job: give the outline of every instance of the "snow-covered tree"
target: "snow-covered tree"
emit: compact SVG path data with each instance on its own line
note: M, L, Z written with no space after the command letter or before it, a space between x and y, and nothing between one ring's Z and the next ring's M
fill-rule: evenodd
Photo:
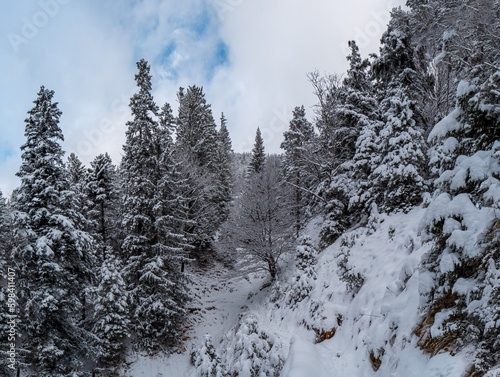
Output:
M385 116L385 124L379 133L377 141L377 151L380 156L380 163L371 174L370 179L375 187L374 200L383 211L391 211L399 209L407 210L421 201L421 196L425 188L425 184L422 172L425 165L424 142L421 132L416 126L413 117L413 108L414 104L406 95L402 89L396 91L389 100L390 106Z
M289 128L284 134L284 140L280 147L284 150L283 166L284 174L288 182L293 186L295 195L295 202L296 232L298 237L303 221L303 213L308 203L308 199L310 195L306 195L312 188L312 175L310 171L310 165L309 156L312 151L312 144L315 138L314 129L311 123L306 119L304 106L296 107L293 113L293 118L290 123Z
M230 205L232 198L233 179L231 169L233 156L232 145L227 126L227 121L223 113L221 116L221 122L217 137L216 152L214 164L216 165L215 174L215 184L216 182L214 204L218 209L218 217L221 223L225 221L229 215Z
M314 282L317 278L316 272L315 270L317 252L313 244L310 236L304 235L298 241L297 252L295 256L296 275L293 284L288 292L286 301L287 305L294 307L300 302L307 298L314 286Z
M415 72L414 53L412 42L412 32L409 25L409 17L408 13L400 8L394 8L388 26L381 39L381 45L379 55L374 57L374 61L372 64L372 73L376 81L376 85L380 96L385 97L386 91L393 87L396 80L399 86L412 87Z
M75 194L71 187L62 161L63 151L59 143L64 139L59 124L61 112L53 100L54 92L42 86L26 121L26 142L22 147L22 162L18 175L22 183L15 193L14 202L17 242L15 256L20 277L18 282L23 315L22 330L27 341L26 347L30 350L29 361L34 372L39 376L62 376L79 370L82 364L81 358L89 352L89 335L80 325L82 310L81 294L87 286L92 275L93 259L91 238L83 229L84 220L76 205Z
M93 334L98 338L98 368L100 372L111 376L116 374L115 369L122 366L124 359L124 354L127 346L126 341L130 335L129 330L130 323L127 299L126 285L122 277L122 266L120 260L115 257L113 249L108 245L98 276L98 286L96 290L96 299L94 304L93 323Z
M256 316L248 316L240 325L234 335L231 346L227 351L225 355L224 363L227 367L229 376L270 377L278 377L284 364L280 342L274 336L261 329Z
M216 144L217 136L216 125L212 113L210 104L207 103L202 87L194 86L189 86L185 92L181 87L178 94L179 108L179 114L177 120L177 129L176 146L179 151L187 156L190 161L198 166L210 168L212 162L214 161L215 153L214 145Z
M268 156L261 172L251 174L248 179L246 188L240 197L236 199L229 221L224 226L223 236L220 245L235 253L236 263L244 265L244 269L251 269L260 268L268 271L272 280L276 279L278 271L278 261L281 255L291 247L293 217L290 212L290 201L287 190L283 190L283 183L280 177L280 159L275 156Z
M84 216L86 221L85 227L87 231L88 222L87 215L88 207L87 194L85 188L85 182L86 170L84 165L81 161L78 156L73 153L71 153L66 160L65 167L68 179L71 187L74 192L74 196L72 200L76 206Z
M179 110L177 121L177 127L175 147L176 151L176 159L181 162L182 174L187 181L183 188L182 195L186 200L187 217L190 224L186 230L186 234L193 249L191 255L200 261L204 260L211 246L215 233L225 217L224 210L219 200L227 195L226 188L221 183L220 171L217 159L221 157L218 153L219 134L216 129L216 125L212 114L211 107L207 102L202 87L192 86L185 91L181 87L178 94Z
M266 158L264 151L264 143L260 129L261 128L257 128L254 146L252 150L252 155L249 167L249 171L254 173L258 173L262 171Z
M99 253L102 259L106 246L110 245L117 250L119 246L118 234L116 227L118 221L117 217L119 205L119 191L116 170L109 155L106 152L95 157L86 173L86 191L88 207L87 216L90 223L90 231L94 238L98 243Z
M224 377L223 368L221 362L221 358L218 356L214 346L213 346L211 337L209 334L205 334L204 343L201 349L193 354L192 362L197 369L197 377Z
M458 85L457 108L435 126L429 137L436 146L432 149L431 162L436 163L438 176L434 183L436 198L431 201L424 220L426 238L434 240L434 246L423 259L424 272L433 278L434 284L424 292L428 300L427 315L432 317L434 308L454 296L454 303L447 308L454 315L448 318L444 325L460 348L473 343L476 349L475 371L483 373L496 364L495 355L499 355L498 340L500 328L493 324L497 315L498 301L498 292L495 288L498 283L499 262L498 257L498 228L500 189L500 136L497 131L500 118L498 110L498 93L489 91L487 82L479 87L464 80ZM458 290L455 283L464 279L473 282L471 290ZM483 304L471 308L471 303L475 300Z
M75 153L71 153L68 157L65 166L68 173L68 178L70 182L74 187L78 188L81 193L83 190L83 185L85 177L85 167L81 161Z
M161 114L151 95L151 82L150 69L145 59L137 63L139 73L135 76L140 91L133 95L130 103L133 119L127 123L126 140L121 168L124 199L124 214L123 225L128 233L121 247L126 254L125 274L130 301L131 315L135 319L131 324L131 329L134 333L137 347L152 353L176 344L178 340L177 335L184 317L184 306L187 296L184 278L180 271L184 260L185 240L182 234L182 218L178 213L180 204L175 182L176 176L175 165L172 160L173 152L171 114L165 106Z
M369 61L361 58L358 47L354 41L349 41L351 52L347 59L350 65L346 77L341 84L337 81L333 82L334 86L330 89L332 100L328 101L322 100L322 114L329 114L318 119L318 126L321 131L320 137L329 152L323 156L323 164L327 169L316 191L324 200L325 222L321 231L321 245L325 246L333 242L354 222L358 220L365 206L359 203L359 197L369 187L370 183L364 169L360 165L360 155L358 139L365 136L367 129L372 127L377 123L378 113L378 103L375 97L374 89L368 75ZM376 156L370 154L363 158L370 161Z

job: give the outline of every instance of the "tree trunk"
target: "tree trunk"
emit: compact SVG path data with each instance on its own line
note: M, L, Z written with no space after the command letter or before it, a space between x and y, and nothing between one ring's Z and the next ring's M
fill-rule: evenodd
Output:
M272 281L276 280L277 271L276 266L276 262L273 260L269 260L268 263L268 268L271 278Z
M296 234L297 238L299 237L300 227L300 188L299 190L300 184L300 171L297 170L296 175Z

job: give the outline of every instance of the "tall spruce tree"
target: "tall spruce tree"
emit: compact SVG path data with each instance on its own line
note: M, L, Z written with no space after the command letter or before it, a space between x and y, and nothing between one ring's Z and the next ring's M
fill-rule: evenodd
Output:
M350 168L352 173L351 178L349 198L349 209L355 218L370 208L367 202L373 185L370 179L371 174L380 161L380 154L376 143L379 132L383 125L380 114L379 105L373 85L368 72L371 66L368 60L362 60L356 42L352 41L348 43L352 52L348 57L350 68L344 81L346 97L346 103L343 110L346 114L346 118L356 123L359 131L355 144L355 151Z
M416 126L413 116L414 103L405 95L404 90L400 90L389 99L390 107L385 116L385 126L380 130L377 142L377 150L380 155L380 162L372 173L370 178L375 188L374 200L381 209L388 212L399 209L408 210L420 202L425 188L425 183L422 173L426 158L424 152L424 142L421 132Z
M85 172L85 167L79 158L72 152L68 157L65 166L68 173L68 179L71 184L73 188L78 189L79 192L84 192L84 187Z
M176 153L176 159L181 162L182 174L188 180L181 195L186 199L187 216L189 223L186 233L193 248L191 255L199 261L204 261L210 250L215 233L225 217L220 211L219 202L221 192L218 184L219 166L217 162L217 154L218 134L210 106L207 102L202 87L192 86L185 90L181 87L178 94L179 108L177 120L176 141L175 145Z
M311 176L309 169L309 155L312 150L312 143L314 140L314 129L311 123L307 120L304 106L296 107L293 113L293 118L290 123L289 128L284 134L284 140L280 146L284 151L283 170L287 181L293 186L293 190L295 194L295 212L296 222L295 226L296 230L296 235L298 238L304 218L302 219L303 213L308 201L303 199L308 197L304 193L310 192Z
M130 323L127 299L126 285L122 277L122 265L119 259L115 255L115 251L108 245L105 252L104 260L100 268L99 275L99 282L96 292L96 297L92 322L93 322L93 333L98 339L98 346L99 350L97 363L99 371L108 376L118 376L116 369L120 368L125 359L126 341L130 334L129 328Z
M391 211L400 209L407 210L419 202L424 188L427 163L426 147L423 137L423 124L419 115L420 111L417 105L417 84L419 80L417 76L412 38L413 34L409 21L409 13L398 8L393 10L387 31L383 35L381 42L380 54L374 61L372 71L376 82L384 126L380 128L375 142L378 155L374 159L376 163L373 169L369 180L375 182L369 193L365 195L366 203L374 201L386 211Z
M95 157L86 173L86 193L88 200L87 216L90 223L90 232L98 244L98 250L101 260L104 256L104 251L107 246L111 246L117 251L119 247L119 239L116 228L118 220L119 194L118 179L116 170L109 155L106 152Z
M61 113L53 99L54 92L42 86L26 121L26 142L22 147L22 163L18 174L22 183L15 193L14 204L17 245L14 253L19 271L19 287L23 313L22 330L30 352L28 360L33 371L39 376L66 376L81 369L83 357L89 353L89 335L80 324L82 313L82 293L88 285L92 274L93 260L91 238L83 229L84 220L76 205L75 194L71 187L62 161L63 151L60 144L64 137L58 123Z
M144 59L137 64L139 71L135 78L140 91L132 96L130 103L133 119L127 123L126 140L122 165L122 177L124 196L124 217L123 224L128 233L123 243L122 247L126 254L125 274L130 301L131 315L136 320L131 323L131 328L134 333L137 347L152 353L175 345L178 340L178 333L184 317L184 304L187 299L186 286L180 271L184 256L184 238L181 233L181 218L176 215L177 197L175 183L171 181L173 174L170 160L172 156L171 127L171 115L165 107L161 114L151 95L151 81L150 68Z
M321 126L322 132L321 137L330 152L324 155L323 165L329 168L320 183L317 192L326 200L326 220L321 231L321 243L325 246L331 243L344 232L346 228L359 219L363 207L359 202L359 197L369 186L367 176L362 174L365 170L358 170L356 159L359 137L366 137L364 129L373 127L378 117L378 102L375 97L375 91L368 75L370 64L368 60L361 57L358 46L353 40L348 43L351 52L347 58L349 66L346 77L340 85L334 89L335 101L326 102L327 106L323 105L322 113L328 112L328 122ZM371 161L372 156L366 156L366 161Z
M258 173L262 171L266 158L264 151L264 144L260 128L257 128L254 146L252 150L252 156L250 162L249 168L250 172L254 173Z
M387 96L387 91L393 88L396 80L398 85L412 88L414 82L415 72L414 50L412 43L412 33L409 22L409 13L399 8L397 8L392 11L389 24L381 39L381 44L379 56L373 55L374 59L372 66L372 72L379 95L382 99Z
M231 170L233 155L232 145L227 126L227 120L222 112L220 122L221 122L217 137L215 163L216 167L215 176L216 187L215 189L216 195L214 199L214 205L217 206L218 212L218 217L221 223L227 219L229 213L229 209L232 198L233 179Z
M81 161L78 156L71 152L66 161L65 166L67 177L71 187L75 194L73 198L75 205L79 208L81 213L85 216L85 221L87 218L88 204L86 192L85 182L86 170L84 165ZM87 230L88 223L86 222L85 226Z
M185 92L181 87L178 94L179 108L179 113L177 121L177 134L176 143L177 149L187 156L192 163L198 166L205 167L209 169L213 168L212 163L215 157L215 152L214 145L216 144L217 134L216 125L212 113L210 104L207 103L202 87L194 86L189 86Z

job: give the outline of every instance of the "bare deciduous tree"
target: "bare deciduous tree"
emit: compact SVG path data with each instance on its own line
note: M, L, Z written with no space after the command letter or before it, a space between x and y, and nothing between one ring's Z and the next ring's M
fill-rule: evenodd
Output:
M219 243L219 248L233 254L237 267L246 272L262 269L267 270L274 281L278 273L277 264L281 254L290 248L293 235L292 227L293 223L293 218L290 207L289 191L284 185L279 172L280 159L276 156L268 156L264 168L261 172L252 174L248 177L247 186L242 194L235 202L229 220L224 225L221 239Z

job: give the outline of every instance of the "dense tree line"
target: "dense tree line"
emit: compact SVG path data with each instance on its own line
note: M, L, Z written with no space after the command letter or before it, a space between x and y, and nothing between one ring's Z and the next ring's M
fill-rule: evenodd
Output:
M201 260L211 247L217 228L227 217L232 194L232 150L226 119L222 114L220 129L216 126L202 89L195 86L179 91L179 115L175 118L168 102L160 109L153 100L149 64L141 59L136 77L138 90L129 101L132 118L128 123L123 157L118 169L107 153L96 156L87 169L74 153L64 163L61 143L64 139L58 122L62 113L54 99L55 93L42 86L25 122L26 143L22 147L22 164L18 172L21 182L8 204L0 198L0 236L2 277L8 266L16 271L18 328L17 349L17 366L24 367L40 376L65 376L81 374L90 369L105 375L116 375L117 368L122 367L128 347L151 354L161 351L169 353L177 347L187 316L185 309L189 296L184 264L189 261ZM2 309L7 304L8 292L2 283ZM7 373L11 373L4 357L0 366ZM6 345L8 340L1 338L2 345ZM2 336L9 333L2 328Z
M430 291L424 293L426 320L431 322L438 311L446 308L455 314L446 321L447 339L433 339L428 328L423 331L428 344L451 344L458 350L472 344L476 347L476 358L470 375L481 375L496 364L500 354L499 327L491 322L498 319L498 289L495 285L500 265L498 242L499 198L495 191L500 179L499 157L500 139L500 63L499 3L491 0L471 1L409 1L406 9L393 9L387 31L382 35L380 52L362 60L356 42L350 41L349 68L344 78L334 75L322 77L315 71L309 77L318 98L315 121L317 133L299 131L298 124L308 131L302 108L296 108L282 147L285 153L284 170L289 184L311 199L301 204L303 213L322 214L325 220L321 231L321 247L335 242L347 229L368 224L372 213L408 211L420 204L430 205L425 221L425 238L435 245L423 260L422 273L428 274L435 283ZM458 292L453 286L462 279L474 280L476 287L473 293ZM296 212L297 230L308 219ZM479 227L474 221L486 217L486 228ZM304 180L293 174L298 165L300 174L312 178ZM475 309L474 300L482 300L483 306ZM450 259L454 258L454 266L443 268ZM480 240L473 244L465 242L466 238ZM306 150L305 158L295 151Z

